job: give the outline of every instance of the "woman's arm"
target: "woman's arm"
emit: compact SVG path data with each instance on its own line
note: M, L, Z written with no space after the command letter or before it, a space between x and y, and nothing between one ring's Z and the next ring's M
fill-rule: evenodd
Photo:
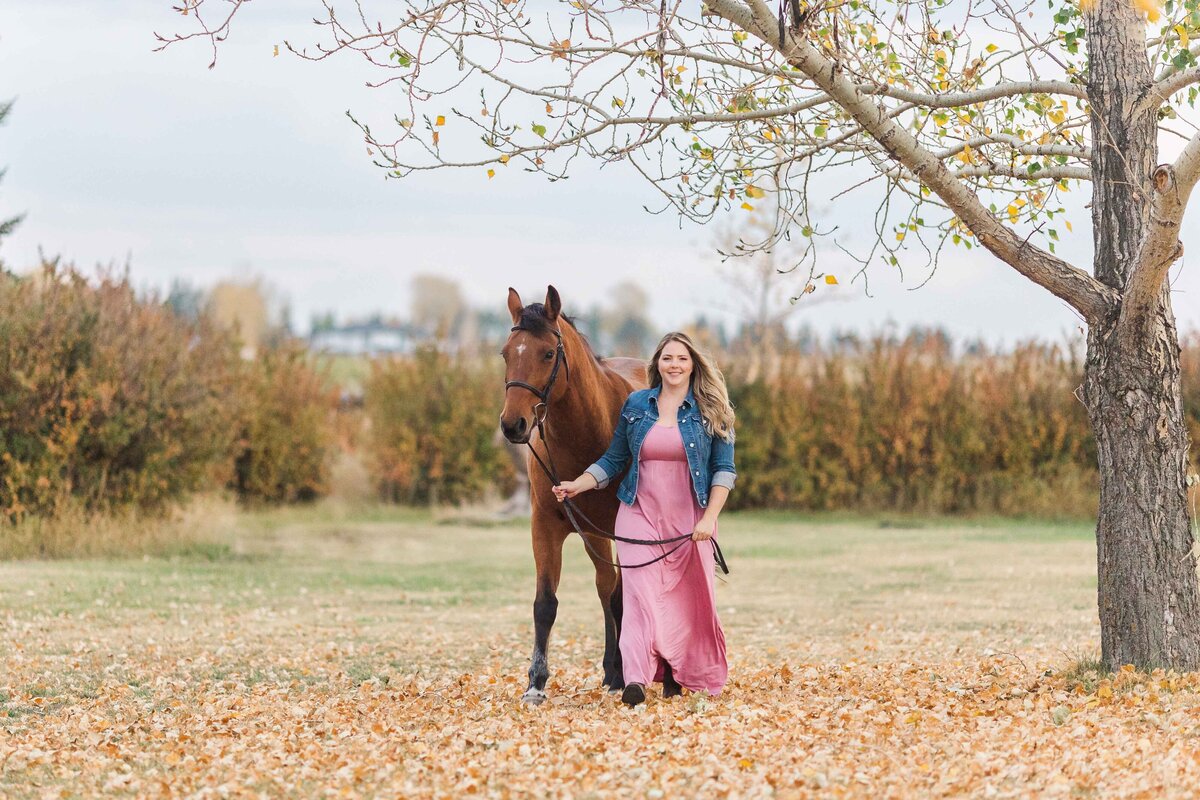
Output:
M617 476L623 472L628 465L631 456L631 452L628 439L628 423L625 413L628 407L628 397L621 409L610 445L603 456L584 471L595 480L595 488L604 488Z
M722 486L729 490L733 488L737 475L734 459L735 448L734 443L735 435L731 432L729 441L719 436L714 436L709 457L709 471L711 486L715 487Z
M692 536L692 541L704 541L712 538L718 517L726 502L730 491L727 487L719 485L713 485L711 489L707 508L695 527Z
M589 472L585 472L574 480L566 481L562 481L551 489L560 503L566 498L570 498L589 490L597 488L596 478Z
M734 438L731 433L730 439L726 440L718 435L713 438L709 459L710 488L708 504L700 520L696 525L692 537L693 541L704 541L712 538L719 515L727 500L736 478L736 470L734 462Z

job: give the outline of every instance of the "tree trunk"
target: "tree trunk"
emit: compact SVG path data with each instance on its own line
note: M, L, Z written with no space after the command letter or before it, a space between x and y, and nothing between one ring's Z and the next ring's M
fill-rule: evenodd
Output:
M1179 341L1168 293L1164 288L1154 320L1121 320L1119 313L1089 325L1084 397L1097 443L1100 486L1097 544L1098 599L1103 661L1115 670L1128 663L1140 668L1165 667L1190 670L1200 668L1200 597L1185 486L1189 443L1182 405ZM1093 4L1087 14L1089 60L1087 78L1093 145L1092 176L1095 277L1122 293L1146 236L1153 189L1152 176L1157 160L1157 120L1155 110L1137 107L1154 81L1146 51L1144 18L1134 3L1105 1Z
M1160 311L1153 340L1136 348L1127 343L1110 327L1092 326L1083 391L1098 446L1100 496L1097 535L1098 600L1103 662L1114 671L1129 663L1144 669L1163 667L1185 670L1200 669L1200 589L1188 511L1186 482L1189 440L1182 404L1178 337L1168 301Z

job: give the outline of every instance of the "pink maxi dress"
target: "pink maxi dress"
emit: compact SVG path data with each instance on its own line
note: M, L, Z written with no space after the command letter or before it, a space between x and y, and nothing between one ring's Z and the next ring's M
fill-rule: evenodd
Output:
M662 680L664 663L669 664L676 682L690 690L719 694L727 679L726 645L715 604L714 554L712 542L687 542L672 554L650 566L622 571L623 613L619 642L625 682L645 684ZM659 541L692 532L703 513L693 491L688 463L679 429L655 424L645 438L640 451L635 505L621 504L614 528L618 536ZM619 561L625 564L640 564L676 547L679 543L651 546L617 542Z

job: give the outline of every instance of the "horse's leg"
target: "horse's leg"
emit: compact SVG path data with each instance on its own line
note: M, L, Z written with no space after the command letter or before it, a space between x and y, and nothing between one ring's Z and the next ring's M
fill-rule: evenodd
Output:
M533 539L536 573L536 594L533 608L534 624L534 647L529 670L529 685L522 698L524 702L537 705L545 701L547 697L545 688L549 675L547 657L548 641L551 630L556 619L558 604L556 593L561 576L562 550L566 535L558 531L546 532L535 518L533 525Z
M595 584L603 611L605 626L605 650L602 664L604 673L603 684L611 691L618 691L624 688L624 684L619 639L622 610L622 602L619 570L597 558L588 548L589 553L595 568ZM592 537L593 548L611 561L615 560L607 541Z

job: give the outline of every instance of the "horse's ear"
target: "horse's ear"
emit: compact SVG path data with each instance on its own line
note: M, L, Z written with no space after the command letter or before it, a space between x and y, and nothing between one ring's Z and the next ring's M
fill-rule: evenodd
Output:
M557 320L561 310L561 300L558 291L550 284L547 288L547 293L544 305L545 315L552 322Z
M508 298L507 303L514 325L519 322L524 306L517 292L514 288L510 287L508 291Z

